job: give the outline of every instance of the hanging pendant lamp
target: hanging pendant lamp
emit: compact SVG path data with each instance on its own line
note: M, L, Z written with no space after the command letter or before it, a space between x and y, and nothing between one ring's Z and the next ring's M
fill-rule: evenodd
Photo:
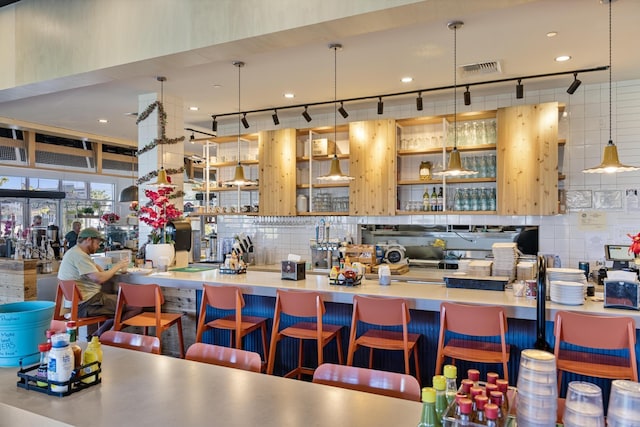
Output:
M138 201L139 194L138 191L138 186L135 185L135 179L134 175L135 167L135 150L132 156L131 168L132 170L132 178L133 184L123 189L120 194L119 199L120 202L127 202Z
M613 0L608 0L609 6L609 139L607 145L605 146L601 164L595 167L584 169L582 173L616 173L634 171L640 170L640 168L638 167L622 164L619 160L617 148L612 139L612 54L612 4Z
M235 61L231 64L238 68L238 125L237 148L237 156L238 162L235 168L233 180L225 181L225 185L242 186L258 185L255 181L252 181L245 178L244 169L240 162L240 148L241 140L240 136L242 119L247 120L243 116L241 110L241 76L240 72L242 67L244 67L245 63L241 61Z
M160 148L161 162L161 167L158 172L156 182L147 184L148 185L153 187L166 188L175 188L176 186L170 182L168 178L167 173L164 169L164 164L163 141L160 141L158 144ZM166 77L162 76L158 76L156 79L160 82L161 86L161 104L164 105L164 92L163 89L165 80L166 82ZM159 116L161 113L159 107L156 112ZM164 136L164 131L165 130L161 129L162 136ZM163 128L164 124L160 123L160 127Z
M343 174L337 154L334 153L333 159L331 160L329 174L320 176L316 179L320 181L327 181L336 182L349 181L354 179L354 177ZM338 111L337 94L337 50L342 49L342 45L338 43L329 43L329 48L334 50L334 142L337 142L337 115ZM343 109L342 105L339 109Z
M454 31L454 104L454 115L453 119L454 137L454 145L449 157L449 161L446 169L438 172L434 172L434 175L445 176L458 176L473 175L479 173L476 171L467 169L462 166L460 153L457 148L457 30L465 24L461 21L452 21L447 24L448 28Z

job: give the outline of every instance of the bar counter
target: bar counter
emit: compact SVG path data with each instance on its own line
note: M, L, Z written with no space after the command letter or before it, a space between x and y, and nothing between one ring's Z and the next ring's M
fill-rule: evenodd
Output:
M273 427L310 425L321 427L349 426L364 427L412 426L419 422L421 411L421 403L279 377L106 346L102 346L104 354L102 368L102 383L64 397L55 397L17 387L17 368L0 368L0 425L43 426L190 426L256 426Z
M279 272L257 271L248 270L246 274L220 274L218 269L192 273L172 271L147 275L131 274L121 274L121 281L139 284L156 283L163 287L201 290L203 283L240 286L245 294L271 297L275 297L277 288L286 289L310 290L321 292L327 302L351 304L355 294L376 296L399 297L408 299L410 309L437 312L442 301L478 304L499 305L504 307L509 318L528 320L536 320L536 300L523 297L514 297L512 290L498 291L448 288L437 277L437 270L430 274L433 283L395 281L389 286L380 286L377 280L363 278L361 285L353 287L330 285L327 275L308 274L305 280L294 281L282 280ZM583 305L575 306L558 304L550 301L546 302L546 320L552 320L558 310L567 310L600 315L633 317L636 323L636 329L640 328L640 311L604 308L602 301L595 301L588 299Z

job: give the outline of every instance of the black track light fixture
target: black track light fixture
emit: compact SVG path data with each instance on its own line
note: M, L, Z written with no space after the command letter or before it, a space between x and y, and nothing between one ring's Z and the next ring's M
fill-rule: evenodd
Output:
M384 111L384 104L381 97L378 98L377 109L377 113L378 115L382 115Z
M469 90L469 86L467 84L464 94L464 105L468 106L471 105L471 95Z
M311 122L313 120L308 112L308 108L309 107L305 106L304 111L303 110L302 115L307 122Z
M423 103L422 92L420 92L419 91L418 96L416 99L416 107L417 111L422 111L423 109Z
M242 124L245 129L249 128L250 126L246 117L246 113L243 113L243 116L241 120Z
M218 124L217 120L217 116L212 116L212 126L211 128L212 132L217 132Z
M340 113L342 117L346 119L349 115L349 114L345 109L343 105L343 102L341 102L339 109L338 107L338 112Z
M516 99L523 99L524 95L524 88L521 82L521 78L520 80L519 78L518 83L516 86Z
M194 144L195 142L195 135L193 131L192 132L189 139L191 144Z
M574 80L571 84L567 90L567 93L572 94L578 89L581 84L581 80L577 79L577 73L574 73Z
M279 125L280 122L279 119L277 112L278 111L274 109L274 113L272 114L272 118L274 125Z

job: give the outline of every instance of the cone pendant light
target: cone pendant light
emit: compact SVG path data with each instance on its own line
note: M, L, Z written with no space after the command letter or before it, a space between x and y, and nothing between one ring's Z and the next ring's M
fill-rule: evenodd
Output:
M612 59L612 7L611 3L615 0L608 0L609 6L609 137L608 144L604 147L603 159L600 165L592 168L584 169L582 173L616 173L640 170L640 168L622 164L619 160L617 148L612 139Z
M331 182L349 181L354 179L354 177L346 175L342 173L339 160L336 153L331 161L329 173L326 175L319 176L317 179L321 181L333 181ZM334 50L334 141L337 141L337 115L339 108L337 102L337 50L342 49L342 45L337 43L329 43L329 48ZM340 109L343 109L342 105Z
M244 67L245 63L241 61L234 61L233 64L238 70L238 125L237 148L237 156L238 162L235 168L233 180L225 181L225 185L244 186L256 185L258 183L245 179L244 169L240 162L240 140L241 124L243 119L246 120L241 113L241 77L240 72L242 67Z
M457 148L457 30L465 24L461 21L452 21L447 24L448 28L454 31L454 119L453 123L454 133L454 144L452 152L450 154L447 168L439 172L434 172L434 175L447 176L460 176L477 174L477 171L465 169L462 165L460 154Z

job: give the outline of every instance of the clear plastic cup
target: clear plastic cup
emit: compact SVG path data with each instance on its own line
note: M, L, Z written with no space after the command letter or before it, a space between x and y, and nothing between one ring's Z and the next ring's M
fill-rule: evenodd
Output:
M611 385L611 389L607 417L608 420L612 419L619 425L631 426L632 425L640 425L640 383L627 380L614 380Z
M557 398L554 396L534 397L530 397L518 392L516 395L516 414L518 426L521 427L521 420L528 420L535 425L555 426L557 415Z
M556 372L556 363L555 356L551 353L545 351L534 349L526 349L521 352L520 368L523 368L543 372Z
M602 390L597 385L587 382L577 381L569 382L565 403L565 410L563 416L563 424L568 427L581 427L585 426L604 427L604 415L602 395Z

